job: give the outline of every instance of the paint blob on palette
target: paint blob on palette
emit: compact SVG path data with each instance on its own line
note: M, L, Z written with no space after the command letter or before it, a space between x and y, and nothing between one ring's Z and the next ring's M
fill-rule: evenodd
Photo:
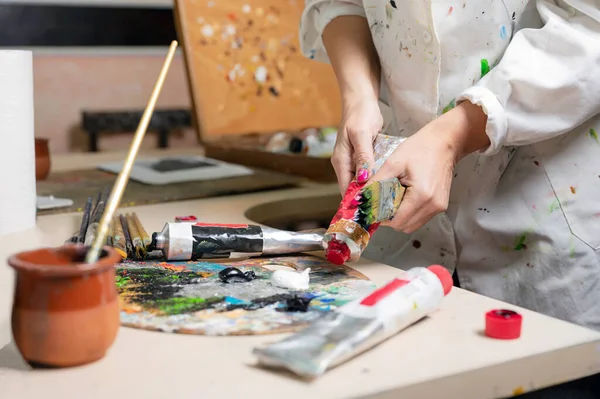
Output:
M348 266L335 266L321 258L313 256L292 256L287 257L246 259L234 261L209 262L205 261L171 262L154 261L140 262L126 261L118 266L116 279L121 305L121 325L131 327L166 332L207 335L247 335L270 334L296 331L322 315L374 290L375 286L366 276ZM295 291L279 288L270 283L272 273L282 266L300 271L310 268L310 285L307 290ZM246 282L224 283L219 277L219 271L229 267L234 267L245 273L254 272L256 279ZM294 304L309 302L305 311L295 309Z

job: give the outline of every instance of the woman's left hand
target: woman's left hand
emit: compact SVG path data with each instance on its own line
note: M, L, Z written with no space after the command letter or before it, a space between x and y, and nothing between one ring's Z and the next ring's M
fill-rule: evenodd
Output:
M489 139L485 133L487 117L481 108L466 101L431 122L401 144L370 180L383 180L395 177L407 188L401 204L392 221L383 223L397 230L407 233L411 233L423 226L435 215L447 209L454 167L459 160L470 153L489 146Z

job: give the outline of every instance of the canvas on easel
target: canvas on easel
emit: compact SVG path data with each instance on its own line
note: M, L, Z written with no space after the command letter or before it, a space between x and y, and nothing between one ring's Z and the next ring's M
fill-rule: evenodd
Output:
M259 149L267 135L280 131L293 132L312 127L337 126L341 115L341 102L334 74L330 66L307 59L300 52L298 34L299 24L304 2L299 0L206 1L190 0L176 0L176 18L179 35L183 46L196 126L200 139L207 152L207 156L233 162L279 170L327 180L336 179L328 160L289 154L274 154Z

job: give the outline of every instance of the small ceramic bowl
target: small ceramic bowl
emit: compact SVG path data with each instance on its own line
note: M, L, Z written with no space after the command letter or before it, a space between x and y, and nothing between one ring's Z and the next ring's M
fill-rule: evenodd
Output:
M50 170L51 165L49 152L48 139L44 139L36 138L35 141L36 177L36 181L44 180L49 176Z
M58 248L44 248L18 253L9 258L8 264L16 270L15 288L12 315L12 329L15 342L24 359L33 366L50 367L69 367L93 362L102 358L115 340L119 326L119 308L115 280L115 265L123 259L114 249L107 247L103 249L103 256L94 264L83 263L88 249L82 245L66 245Z

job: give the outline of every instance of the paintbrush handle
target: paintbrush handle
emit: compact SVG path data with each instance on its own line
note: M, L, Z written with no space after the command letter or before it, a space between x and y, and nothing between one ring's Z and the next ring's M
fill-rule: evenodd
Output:
M125 189L134 163L142 141L144 137L162 87L171 63L178 45L176 41L172 41L171 45L149 101L138 126L125 161L111 192L109 199L101 219L97 236L86 256L86 263L95 263L98 259L108 231L108 226L122 198Z
M132 217L139 233L146 248L147 249L150 245L152 241L150 237L144 228L140 220L135 212L132 215Z
M123 229L119 218L115 216L112 220L113 232L112 243L113 247L124 259L127 258L127 248L126 241Z

